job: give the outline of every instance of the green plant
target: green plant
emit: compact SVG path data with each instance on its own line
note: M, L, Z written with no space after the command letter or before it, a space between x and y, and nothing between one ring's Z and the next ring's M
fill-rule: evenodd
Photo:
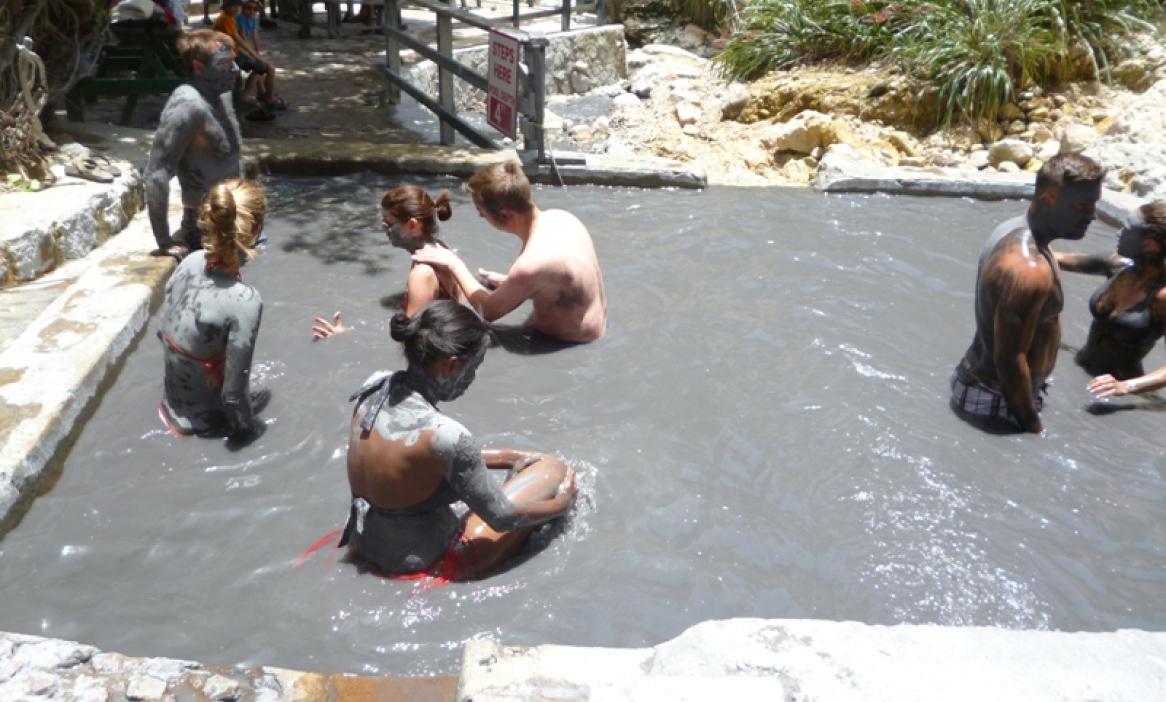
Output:
M736 30L717 59L727 77L748 80L768 71L806 62L841 60L852 63L876 60L898 63L915 77L935 85L940 99L936 122L949 123L954 119L992 117L1026 84L1044 85L1070 76L1073 52L1087 51L1094 75L1101 78L1124 38L1132 31L1153 29L1153 21L1163 18L1162 0L904 0L897 2L878 0L755 0L746 6Z

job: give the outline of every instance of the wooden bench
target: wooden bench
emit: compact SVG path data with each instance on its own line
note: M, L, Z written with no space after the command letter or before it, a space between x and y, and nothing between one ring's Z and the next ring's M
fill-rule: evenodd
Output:
M84 104L92 104L101 96L126 96L118 124L127 125L131 120L139 95L168 94L187 79L188 72L177 51L176 42L182 29L151 21L133 21L112 24L111 29L117 40L116 44L103 47L95 62L94 74L81 79L66 95L66 117L72 121L84 121Z

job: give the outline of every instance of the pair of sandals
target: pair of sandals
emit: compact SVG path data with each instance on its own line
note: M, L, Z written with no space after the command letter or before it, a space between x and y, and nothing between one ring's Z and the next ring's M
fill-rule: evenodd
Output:
M243 104L247 109L244 115L244 119L251 121L271 121L275 119L275 112L288 109L287 103L280 96L276 96L270 100L257 100L253 99L245 100Z
M109 183L121 175L121 170L115 166L107 157L100 155L91 155L87 157L74 156L65 165L65 174L69 176L100 183Z

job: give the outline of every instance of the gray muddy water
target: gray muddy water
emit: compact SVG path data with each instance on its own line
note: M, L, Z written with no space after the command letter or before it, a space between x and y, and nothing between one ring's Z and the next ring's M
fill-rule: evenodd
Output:
M76 639L126 653L357 672L440 673L453 670L465 639L490 636L513 644L652 645L703 619L734 617L798 617L1079 630L1166 627L1166 485L1161 443L1164 403L1137 399L1110 402L1108 414L1090 414L1085 374L1063 350L1044 416L1046 436L989 436L961 422L947 408L949 374L971 338L974 266L980 245L995 224L1023 210L1023 204L817 194L802 190L721 189L679 192L592 188L538 189L541 205L573 209L592 230L606 274L612 326L600 343L537 356L492 348L473 388L446 409L489 444L556 450L579 470L583 500L567 525L540 537L521 563L482 582L432 588L362 574L325 548L293 568L302 551L343 522L348 504L344 460L349 393L376 369L402 367L386 327L408 268L407 255L388 246L377 219L380 193L399 181L366 175L271 183L270 250L244 272L267 301L255 363L258 382L274 390L264 437L236 453L219 441L171 437L154 413L161 386L161 349L152 324L67 457L61 481L0 544L0 629ZM517 251L517 239L490 230L452 180L414 181L455 190L455 213L443 233L473 264L504 270ZM1081 343L1087 328L1086 299L1100 279L1066 275L1065 343ZM340 308L357 329L347 336L312 344L310 319ZM1097 224L1080 249L1113 250L1112 229Z

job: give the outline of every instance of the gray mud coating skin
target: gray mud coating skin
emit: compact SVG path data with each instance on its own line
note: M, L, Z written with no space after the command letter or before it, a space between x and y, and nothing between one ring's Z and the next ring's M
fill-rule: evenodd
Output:
M192 248L199 248L200 242L192 215L215 184L226 179L240 177L240 128L230 100L214 94L212 89L201 86L197 78L190 84L182 85L175 89L166 102L155 135L145 176L146 197L150 223L159 248L165 248L173 243L167 216L170 180L176 173L179 181L184 214L181 233Z
M414 444L426 432L432 432L432 449L447 465L443 481L429 498L413 506L392 510L374 507L351 529L351 539L360 555L388 574L420 571L438 559L462 526L449 505L461 500L495 530L509 531L538 523L515 513L512 502L490 478L478 444L464 425L442 414L406 381L407 372L371 375L362 390L376 387L361 397L354 411L349 452L361 441L362 425L369 411L374 411L382 399L381 382L388 384L388 397L375 416L371 427L383 440ZM355 508L350 514L350 520L356 517Z
M163 402L171 420L179 431L190 434L219 433L233 434L250 431L255 424L250 397L249 375L263 307L260 295L253 287L216 268L206 271L206 252L198 251L185 258L168 281L160 317L160 331L187 353L179 353L163 338L165 376ZM218 359L222 364L222 386L217 388L209 379L206 368L195 359Z

